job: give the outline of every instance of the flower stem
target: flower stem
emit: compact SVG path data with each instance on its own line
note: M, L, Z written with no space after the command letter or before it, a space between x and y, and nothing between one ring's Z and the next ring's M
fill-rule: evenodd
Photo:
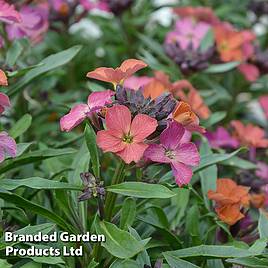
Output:
M116 197L117 195L111 192L108 192L106 196L104 210L105 214L104 218L106 219L104 220L110 221L112 217L112 214L116 199ZM111 185L119 184L120 183L124 180L124 176L125 164L121 159L117 167L111 182ZM95 261L99 262L101 257L102 251L101 244L99 243L94 246L92 256L93 257Z
M112 217L112 214L116 199L117 195L117 194L110 192L108 192L106 197L105 204L105 220L110 221ZM112 179L111 185L119 184L120 183L124 180L124 176L125 164L121 159L117 167L114 175Z

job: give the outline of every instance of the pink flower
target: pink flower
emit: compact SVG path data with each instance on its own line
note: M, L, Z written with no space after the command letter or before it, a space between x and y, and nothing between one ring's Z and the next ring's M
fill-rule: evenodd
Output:
M48 5L44 3L34 7L30 6L25 6L21 8L20 13L22 19L21 22L14 23L9 25L7 25L6 29L8 34L8 38L11 40L18 39L26 36L27 37L31 38L32 42L36 43L42 40L44 34L48 29L49 24L48 23Z
M0 86L8 86L8 80L6 75L4 71L0 69Z
M180 124L173 120L168 126L160 135L160 144L151 144L145 152L144 156L152 161L162 163L166 163L170 164L175 178L176 183L180 186L184 185L189 183L191 179L193 174L191 166L197 166L200 161L200 157L196 145L190 142L183 143L182 141L185 131L184 127Z
M180 46L182 49L186 49L191 45L192 45L194 49L198 49L200 45L201 40L203 39L210 28L211 28L210 25L204 22L196 22L190 18L184 18L177 21L176 24L175 30L169 33L166 38L166 43L169 43L178 42Z
M15 157L16 155L16 143L14 139L9 136L8 135L6 132L0 132L0 163L4 161L6 154L12 157Z
M107 11L108 13L109 9L110 11L108 3L106 1L102 0L95 1L91 0L80 0L80 4L82 5L85 10L89 11L93 9L98 9L103 11Z
M53 9L61 15L65 16L68 15L69 11L69 5L68 0L49 0L49 2Z
M0 21L2 21L8 23L19 23L21 20L20 14L16 11L14 5L11 5L6 2L7 1L1 0L0 1Z
M260 74L259 70L255 65L247 63L243 63L238 66L238 70L244 75L245 79L249 81L249 82L253 82L257 80L259 78Z
M268 165L266 163L262 162L258 162L257 164L257 168L255 172L256 175L262 179L266 180L268 183Z
M141 159L145 151L148 146L144 141L146 137L147 137L155 131L157 126L157 120L147 115L143 114L139 114L135 116L133 120L131 120L131 113L129 109L125 106L121 105L117 105L108 109L106 116L106 124L107 130L102 130L97 133L97 143L100 148L105 152L111 152L115 153L120 157L128 164L132 162L132 161L137 162Z
M230 135L226 129L222 127L218 127L215 132L207 132L205 135L208 140L211 147L214 148L236 148L239 146L239 142L234 138Z
M148 84L148 83L152 81L153 78L145 76L132 76L128 78L124 81L124 87L132 89L137 90L142 87L143 87Z
M268 95L263 95L265 96L261 96L259 99L260 104L262 107L262 108L264 111L266 118L268 118Z
M95 92L91 93L88 97L88 99L87 104L79 104L73 107L67 115L63 116L60 120L60 126L62 131L66 131L68 132L78 125L85 119L88 117L90 117L92 113L96 112L106 105L106 104L111 103L111 98L114 94L114 92L110 90L105 90L107 91Z
M2 114L4 112L5 108L9 107L11 106L10 101L8 96L3 93L0 93L0 114Z

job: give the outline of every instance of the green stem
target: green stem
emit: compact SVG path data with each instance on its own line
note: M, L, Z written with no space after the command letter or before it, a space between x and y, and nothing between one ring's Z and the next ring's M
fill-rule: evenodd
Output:
M117 194L110 192L108 192L106 196L104 209L105 215L105 219L106 221L110 221L112 217L112 213L115 205ZM124 176L125 164L121 159L117 167L111 182L111 185L119 184L120 183L124 180ZM101 256L102 252L101 244L99 243L94 246L92 256L97 262L100 261Z

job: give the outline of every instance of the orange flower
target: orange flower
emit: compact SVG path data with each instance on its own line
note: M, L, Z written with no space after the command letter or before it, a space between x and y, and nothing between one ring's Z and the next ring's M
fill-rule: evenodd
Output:
M192 131L197 131L204 134L205 130L203 127L199 126L199 119L196 115L191 109L190 105L182 101L180 101L174 111L172 115L173 119L182 124L187 130Z
M192 86L190 82L186 80L182 80L175 82L173 85L173 95L178 98L187 103L191 106L191 108L199 117L203 119L207 119L209 117L211 113L209 109L206 105L196 89Z
M231 124L234 129L234 136L239 140L242 145L250 147L259 148L267 148L268 146L268 139L265 139L265 131L259 127L252 124L243 125L241 121L236 120L232 120Z
M144 89L143 94L145 98L150 97L153 99L155 99L163 93L167 91L168 91L172 90L173 86L169 79L169 76L165 74L166 73L160 71L156 71L154 74L154 76L150 82L144 86Z
M123 62L120 66L114 69L112 68L101 67L96 69L93 71L87 73L87 77L96 79L102 81L113 83L115 87L118 84L122 84L125 79L130 77L131 76L136 72L141 69L147 67L147 64L140 60L132 59L128 59Z
M264 206L265 204L265 202L266 198L264 193L259 193L261 194L251 194L250 197L250 201L252 205L256 208L260 208Z
M241 61L245 59L247 52L243 50L245 49L244 45L249 42L254 40L256 36L252 33L248 31L244 31L238 32L233 29L229 24L222 24L214 27L214 31L217 49L220 54L220 56L221 60L225 62L234 61Z
M0 86L8 86L8 82L7 77L3 70L0 69Z
M227 178L217 179L217 187L216 191L208 190L208 198L216 202L216 206L215 210L221 220L228 224L228 225L232 225L244 217L240 210L242 206L249 206L249 188L247 187L237 185L233 180Z

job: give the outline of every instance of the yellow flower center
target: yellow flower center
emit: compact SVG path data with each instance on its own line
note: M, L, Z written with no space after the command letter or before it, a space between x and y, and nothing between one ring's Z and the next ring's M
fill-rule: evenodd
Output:
M166 150L165 153L166 156L171 159L174 159L176 155L174 151L172 150Z
M131 134L129 133L124 135L122 141L123 139L123 142L130 144L133 142L133 136L129 135Z

